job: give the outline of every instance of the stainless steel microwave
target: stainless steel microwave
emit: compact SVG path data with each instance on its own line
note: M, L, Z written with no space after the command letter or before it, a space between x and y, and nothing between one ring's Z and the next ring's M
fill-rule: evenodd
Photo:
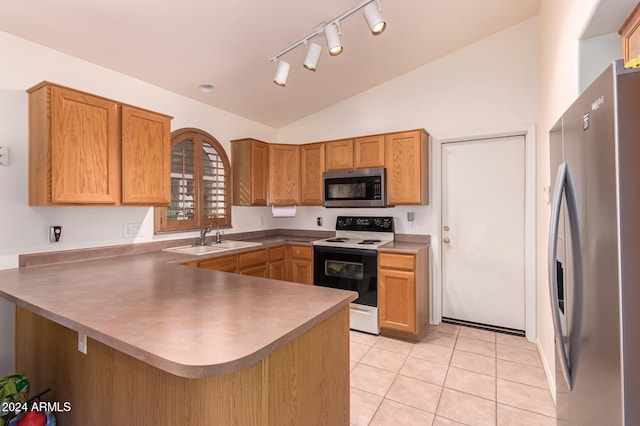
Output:
M328 207L387 207L386 201L385 168L366 168L364 169L358 169L340 170L323 172L323 206Z

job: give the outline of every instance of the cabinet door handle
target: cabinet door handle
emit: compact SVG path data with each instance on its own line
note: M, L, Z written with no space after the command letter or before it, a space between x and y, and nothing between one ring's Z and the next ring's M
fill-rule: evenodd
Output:
M450 239L447 237L445 237L443 241L444 241L445 244L449 244L450 243Z

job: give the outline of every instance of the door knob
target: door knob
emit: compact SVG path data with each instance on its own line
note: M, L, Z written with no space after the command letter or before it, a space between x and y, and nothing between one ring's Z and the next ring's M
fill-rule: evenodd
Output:
M445 230L443 231L449 231L450 228L448 228L450 227L445 225L443 229Z
M449 244L450 243L450 239L447 237L445 237L443 241L444 241L445 244Z

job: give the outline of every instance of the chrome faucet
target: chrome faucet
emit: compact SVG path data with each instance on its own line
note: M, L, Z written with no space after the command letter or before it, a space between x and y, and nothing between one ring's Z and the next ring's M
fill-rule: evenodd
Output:
M214 222L216 226L215 243L217 244L221 244L222 242L222 236L224 235L224 231L221 233L217 222Z
M204 228L200 230L200 237L198 241L197 241L195 245L198 246L202 246L206 245L206 234L212 231L212 223L209 224L209 225Z
M196 244L198 246L202 246L206 245L206 234L212 231L214 223L216 227L215 242L217 244L222 244L222 236L224 236L224 230L221 234L218 223L211 221L207 227L203 228L200 232L200 237Z

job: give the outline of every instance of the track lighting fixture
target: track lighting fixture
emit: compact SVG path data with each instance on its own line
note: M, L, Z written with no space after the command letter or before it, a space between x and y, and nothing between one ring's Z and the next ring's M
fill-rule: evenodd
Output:
M379 7L373 3L369 3L364 7L363 12L366 21L370 28L371 32L375 35L381 34L386 28L386 24L380 12Z
M276 73L274 79L274 83L280 86L285 86L287 81L290 68L290 64L288 62L281 60L275 60L276 66Z
M315 43L305 43L307 50L307 54L304 61L303 66L307 69L312 71L316 71L317 65L318 64L322 48L321 46Z
M276 64L276 74L274 78L275 83L281 86L285 86L290 68L290 64L279 58L301 45L306 46L307 52L303 66L310 70L315 71L323 48L319 44L308 42L315 37L324 35L330 56L334 56L339 55L343 50L341 39L341 22L363 8L363 14L369 28L375 36L381 33L386 29L386 24L381 15L381 0L367 0L337 17L317 27L313 32L292 44L269 59Z
M336 56L343 52L343 47L340 38L340 31L338 27L337 23L330 23L324 27L324 32L327 44L328 49L331 56Z

